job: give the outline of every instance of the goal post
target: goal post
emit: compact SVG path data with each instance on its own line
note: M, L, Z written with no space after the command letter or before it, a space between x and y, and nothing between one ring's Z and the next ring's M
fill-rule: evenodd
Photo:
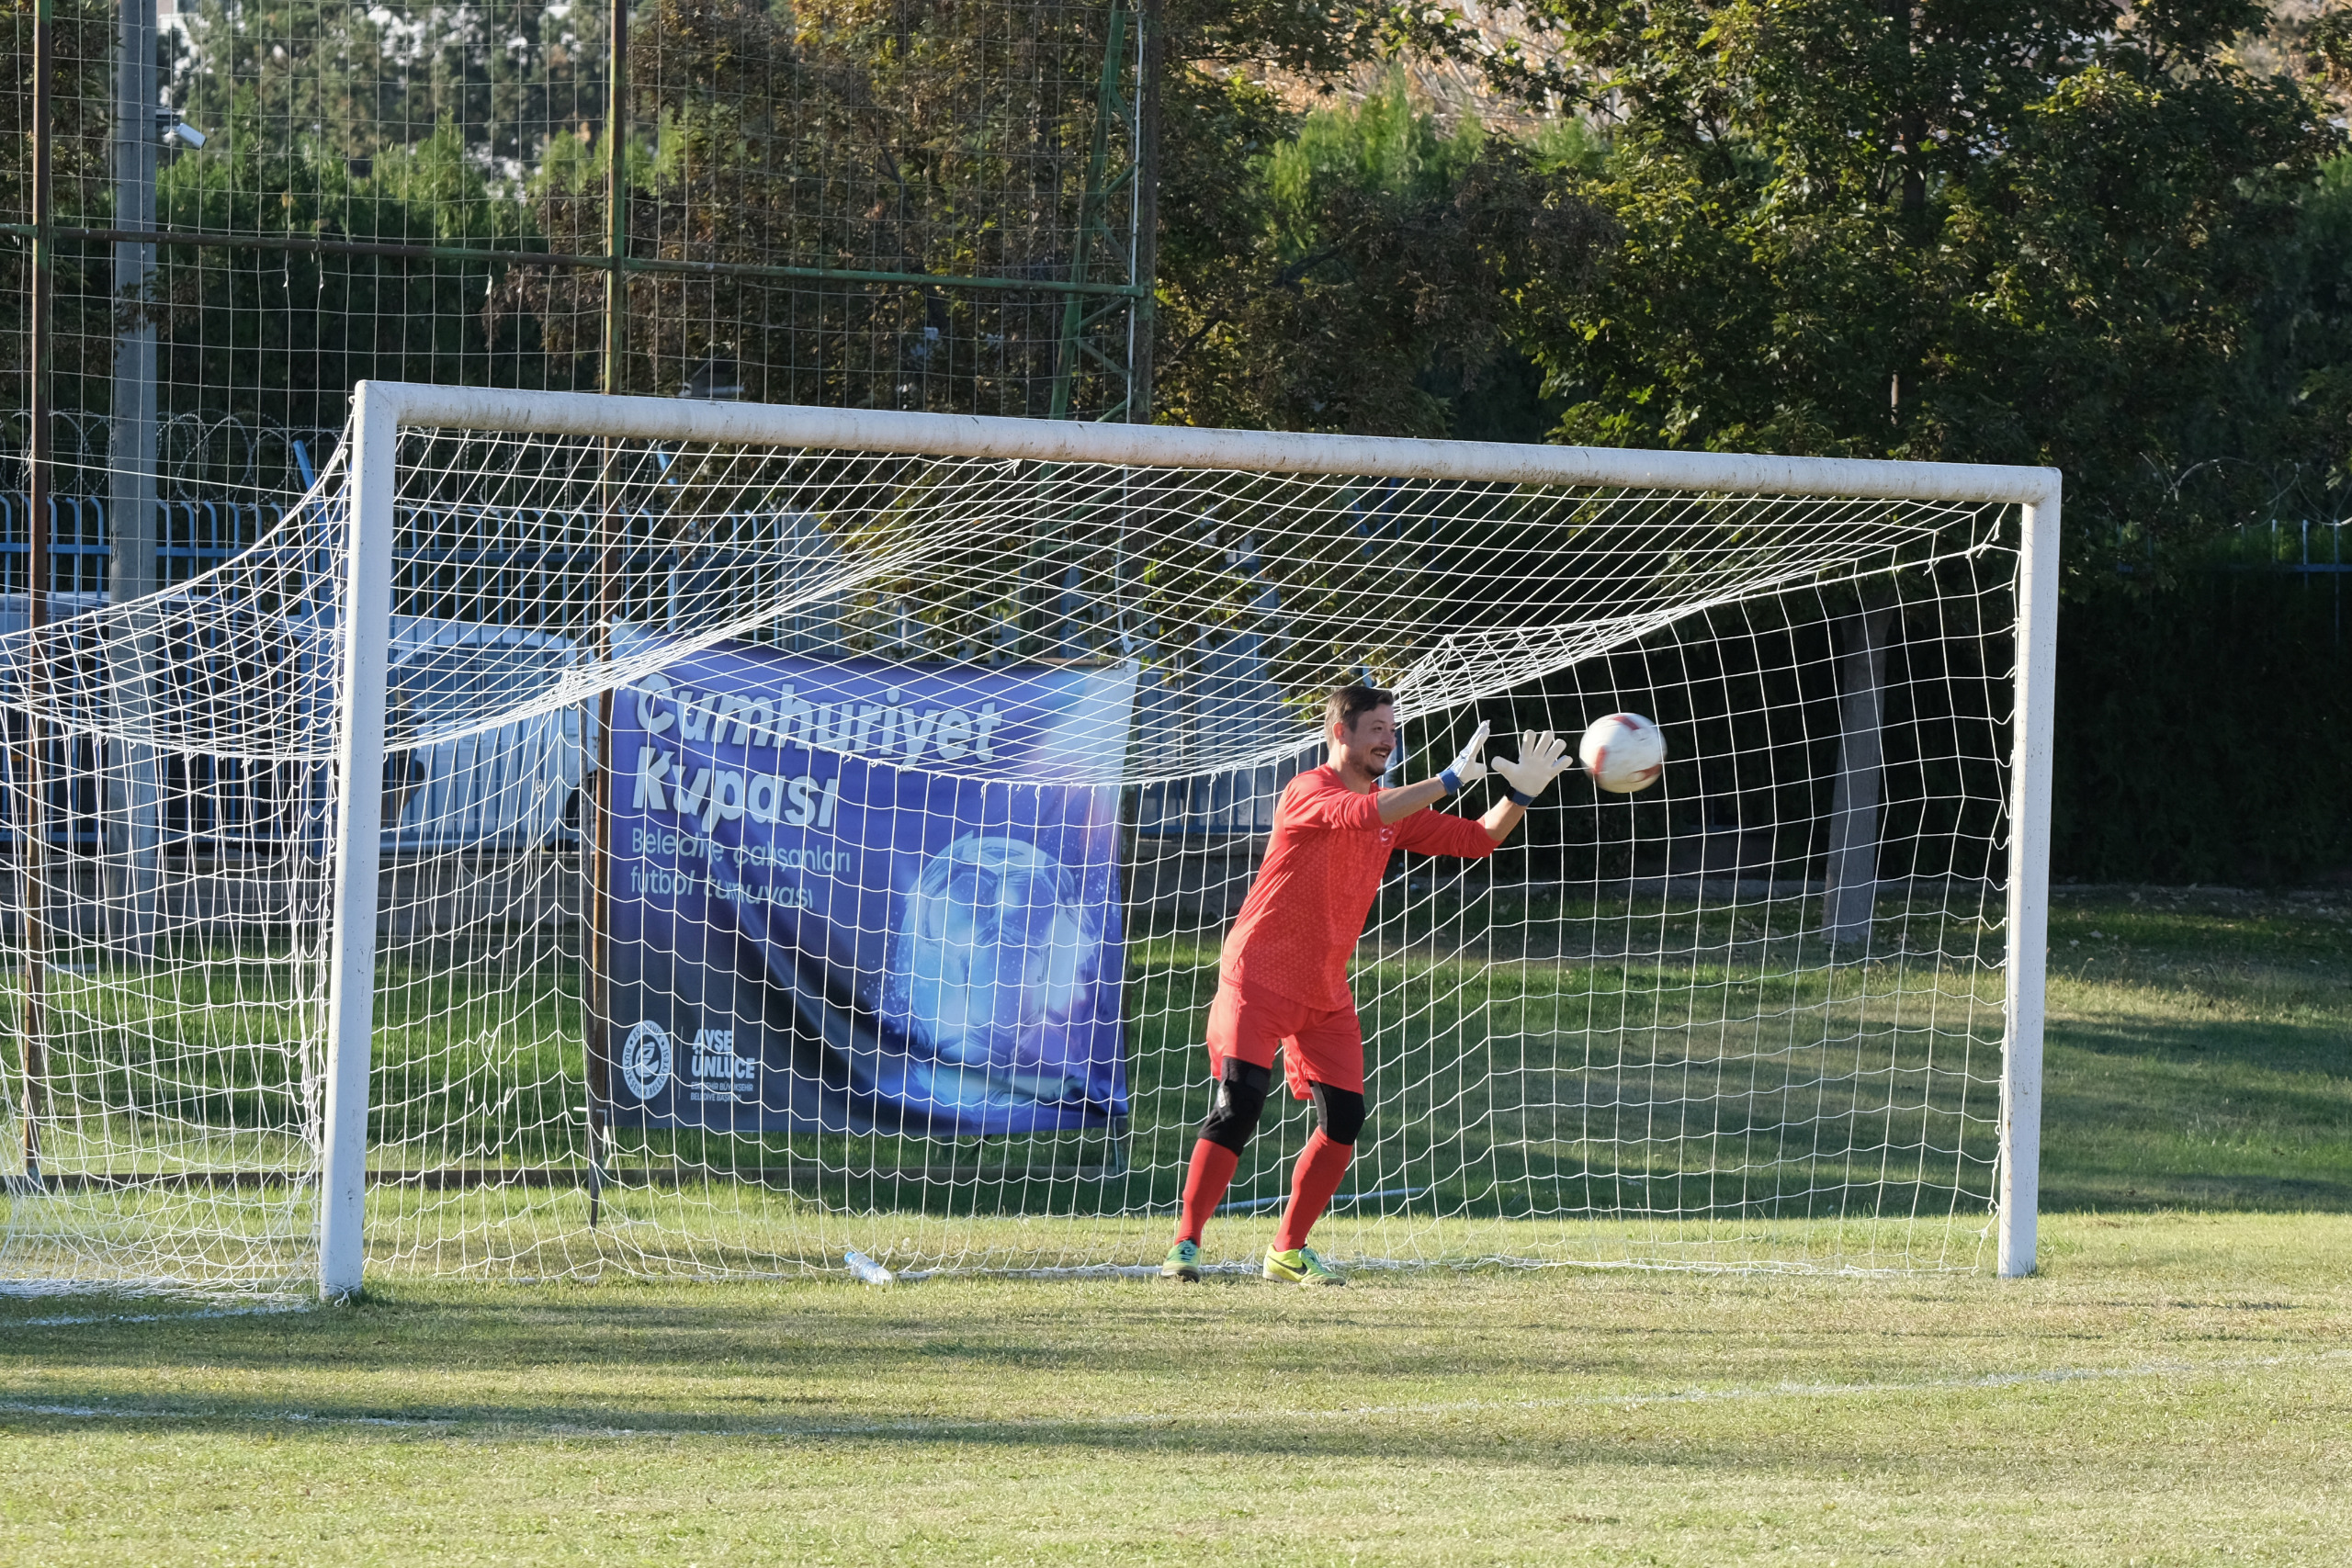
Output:
M2008 858L2006 1027L2001 1080L1998 1272L2016 1277L2034 1269L2055 627L2060 477L2053 469L1678 452L1649 452L1052 422L362 383L356 406L348 672L337 953L327 1170L322 1195L322 1282L332 1294L358 1288L366 1083L373 972L373 911L378 827L371 785L380 763L385 642L389 637L394 448L401 428L442 428L591 438L978 457L1012 461L1219 469L1749 494L1831 494L1883 499L2011 502L2021 507L2014 763L2015 820Z
M2060 488L2054 469L2043 492L2021 502L2012 774L2017 824L2010 844L2005 1042L2001 1089L1997 1271L2004 1277L2030 1276L2036 1269L2049 886L2049 844L2054 753L2054 713L2059 591Z
M1230 922L1283 783L1315 761L1317 694L1350 677L1396 688L1409 777L1491 720L1498 740L1638 709L1667 734L1665 782L1630 797L1566 776L1490 865L1403 858L1375 904L1356 972L1373 1114L1327 1228L1357 1260L2033 1271L2061 481L2054 469L1540 446L1034 421L364 382L340 461L254 552L140 610L161 632L153 718L109 708L101 689L0 691L0 708L43 716L64 768L150 745L168 761L153 960L118 964L79 889L106 886L107 846L65 838L52 1063L43 1186L11 1193L0 1278L310 1285L344 1298L378 1269L528 1276L1139 1268L1155 1253L1204 1100L1199 1035ZM1305 1112L1281 1105L1244 1160L1221 1228L1240 1249L1280 1208ZM59 669L127 610L107 605L0 643L40 638Z
M381 811L396 524L397 450L405 403L400 387L362 381L356 389L350 435L352 480L344 502L349 521L344 625L339 628L344 685L338 728L334 854L335 873L323 1120L323 1168L319 1188L319 1274L322 1295L339 1300L358 1292L363 1281L366 1164L377 970L377 919L380 897Z

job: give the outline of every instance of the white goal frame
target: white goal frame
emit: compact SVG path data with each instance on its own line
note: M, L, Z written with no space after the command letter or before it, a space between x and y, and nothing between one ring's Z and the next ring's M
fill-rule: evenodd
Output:
M2061 483L2056 468L1569 447L1072 423L363 381L356 388L346 614L341 631L347 693L336 747L341 773L319 1233L321 1293L345 1299L361 1288L381 827L380 813L394 555L397 444L404 427L697 443L723 443L1158 468L1186 468L1740 493L2015 504L2021 507L2006 941L2006 1012L1998 1134L1997 1273L2007 1278L2031 1274L2036 1258Z

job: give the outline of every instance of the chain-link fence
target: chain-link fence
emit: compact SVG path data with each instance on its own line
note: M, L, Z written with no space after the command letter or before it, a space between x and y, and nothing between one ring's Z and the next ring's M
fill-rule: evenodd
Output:
M615 0L364 5L335 0L19 0L8 9L0 285L20 307L0 314L0 588L23 592L33 567L54 592L131 593L168 583L247 543L330 457L353 383L364 378L1001 414L1145 418L1149 258L1139 247L1150 129L1145 69L1149 17L1127 0L910 6L876 0Z

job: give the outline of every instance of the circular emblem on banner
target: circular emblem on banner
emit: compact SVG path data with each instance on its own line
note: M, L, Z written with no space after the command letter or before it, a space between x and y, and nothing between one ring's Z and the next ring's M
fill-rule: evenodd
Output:
M667 1032L657 1023L650 1020L639 1021L628 1033L619 1054L619 1070L629 1090L641 1100L652 1099L668 1084L673 1069L673 1047Z

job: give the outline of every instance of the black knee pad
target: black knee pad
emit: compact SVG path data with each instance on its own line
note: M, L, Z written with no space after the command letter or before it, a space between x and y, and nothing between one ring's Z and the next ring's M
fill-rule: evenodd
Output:
M1366 1100L1361 1093L1338 1089L1319 1083L1310 1083L1310 1094L1320 1131L1327 1140L1334 1144L1351 1146L1356 1141L1367 1117Z
M1201 1129L1200 1137L1240 1155L1257 1128L1272 1085L1271 1069L1227 1057L1212 1107Z

